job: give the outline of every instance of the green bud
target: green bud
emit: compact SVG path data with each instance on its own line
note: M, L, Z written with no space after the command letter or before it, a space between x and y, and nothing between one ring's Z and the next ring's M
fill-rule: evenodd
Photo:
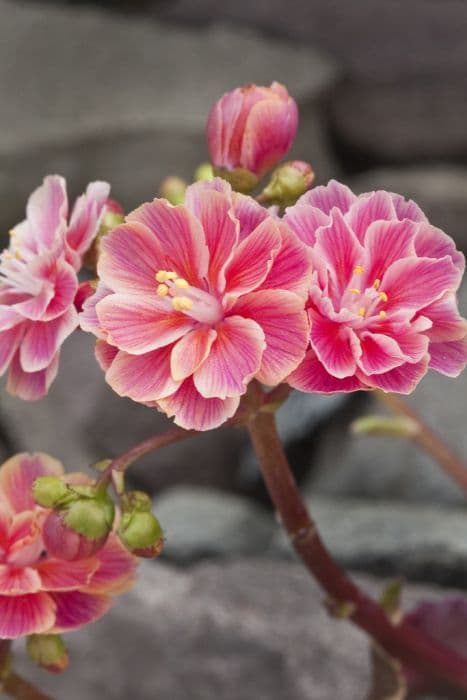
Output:
M48 508L52 508L68 495L69 491L67 486L59 477L51 476L43 476L36 479L33 485L33 495L34 499L38 505Z
M413 437L417 435L419 431L419 427L415 421L407 417L401 416L395 416L371 415L357 419L351 423L350 429L353 434L358 435L386 435L400 437Z
M67 509L63 516L63 521L67 527L89 539L96 540L106 536L112 528L115 512L115 508L113 503L106 493L105 496L97 498L81 499L71 504Z
M183 203L184 201L187 184L185 180L177 176L167 176L161 184L160 189L161 197L167 199L171 204L176 205Z
M131 491L123 495L121 499L121 505L124 513L141 512L151 512L151 499L144 491Z
M231 170L226 170L218 168L213 168L214 175L222 178L228 181L234 190L241 193L249 193L255 188L258 183L258 178L255 174L248 170L243 168L238 168Z
M163 532L159 522L155 516L150 512L144 511L137 511L130 513L125 513L122 518L121 524L119 530L119 536L122 542L128 550L138 556L149 557L155 556L161 552L163 540Z
M65 645L62 639L59 635L51 634L45 634L43 635L36 634L28 636L26 644L26 649L29 656L36 664L48 671L58 673L64 670L68 666L69 660Z
M300 196L306 192L311 186L314 180L314 173L311 167L308 163L301 161L290 161L280 166L272 173L270 181L263 191L260 196L262 203L278 204L284 207L294 204Z
M195 181L211 181L214 179L214 175L213 166L209 163L201 163L195 171L194 176Z

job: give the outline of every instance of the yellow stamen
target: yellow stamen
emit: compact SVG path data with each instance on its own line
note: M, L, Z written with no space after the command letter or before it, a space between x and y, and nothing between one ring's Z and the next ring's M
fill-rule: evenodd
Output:
M349 291L353 294L358 295L362 292L358 289L356 288L352 288Z
M380 285L380 279L376 278L373 284L373 287L376 289L378 289Z
M360 307L359 312L358 310L358 315L362 317L362 318L365 317L366 311L364 307Z
M176 273L172 271L170 271L160 270L155 276L157 282L162 283L163 283L169 280L173 280L177 278L178 277Z
M13 229L12 228L9 232L9 236L12 237L13 237L17 235L17 232Z
M158 285L157 290L157 295L161 297L165 297L169 293L169 289L168 286L162 283Z
M17 260L21 260L22 258L21 253L19 251L15 251L15 257Z
M181 278L177 278L174 282L175 286L179 288L187 288L189 287L189 283L185 279Z
M362 274L364 272L364 268L361 266L357 265L354 269L354 273L357 274Z
M379 295L380 299L384 302L387 302L388 300L388 295L384 292L380 292Z
M192 309L193 304L192 300L187 297L174 297L172 300L172 304L173 308L177 311L184 311Z
M387 314L386 313L386 312L382 310L382 311L379 312L379 315L381 319L385 319Z

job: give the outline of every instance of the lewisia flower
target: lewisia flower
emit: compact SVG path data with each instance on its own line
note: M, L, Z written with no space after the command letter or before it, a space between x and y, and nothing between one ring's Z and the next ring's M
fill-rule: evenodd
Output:
M398 195L380 191L357 196L344 186L332 180L326 187L317 187L301 197L295 206L288 209L284 221L311 248L315 272L309 292L308 313L311 324L310 343L305 359L287 381L300 390L328 393L377 388L391 392L410 393L430 367L448 376L457 376L465 366L467 359L467 323L458 313L456 295L464 268L464 258L450 237L430 224L418 206Z
M47 455L39 454L21 454L14 456L0 467L0 639L12 639L29 634L66 632L98 619L108 611L113 596L128 590L133 582L136 560L123 546L115 534L111 534L106 543L94 556L76 561L64 561L50 556L45 547L43 537L43 525L49 511L36 505L32 495L33 482L39 477L48 475L59 476L63 473L62 464Z
M241 168L252 173L259 179L287 153L295 137L298 124L298 110L295 101L290 97L286 88L277 82L273 82L270 87L262 87L251 84L234 90L223 95L212 107L208 119L206 132L209 150L213 164L218 168L230 171Z
M27 400L39 399L45 395L57 372L60 346L78 325L77 314L73 304L78 285L77 272L80 268L82 258L97 232L106 207L110 187L104 182L93 182L77 201L69 218L65 180L58 176L49 176L31 196L27 206L27 218L10 232L11 239L9 248L0 256L0 376L9 370L7 388L9 392Z
M97 357L106 374L106 380L118 394L155 406L175 419L176 423L188 429L206 430L217 426L234 414L250 380L254 377L271 386L283 380L303 360L309 332L304 304L311 277L309 257L306 249L290 231L250 197L234 193L225 181L217 178L211 182L200 182L188 187L184 205L172 206L165 200L157 199L140 207L126 218L126 223L116 228L103 239L98 267L100 281L95 295L85 302L80 326L98 335Z

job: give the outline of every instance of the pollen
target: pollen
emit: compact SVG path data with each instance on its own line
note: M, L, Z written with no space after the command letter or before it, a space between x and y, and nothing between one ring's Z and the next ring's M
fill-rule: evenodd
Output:
M360 307L358 311L358 315L363 318L366 314L366 311L364 307Z
M379 278L376 278L373 283L373 288L377 290L380 286L381 281L380 280Z
M12 228L9 232L9 236L11 237L15 237L17 234L17 232L13 229Z
M380 299L384 302L387 302L388 300L388 295L384 292L380 292L379 295Z
M193 305L193 301L187 297L174 297L172 300L172 304L173 308L177 311L186 311L191 309Z
M379 312L379 316L381 319L385 319L387 315L385 311L384 312L383 310Z
M354 268L354 273L357 274L362 274L364 272L364 268L362 266L358 265Z
M178 278L174 280L174 283L177 288L188 288L189 286L189 284L186 279L182 278Z
M173 280L177 278L178 277L176 273L172 271L161 270L155 274L156 282L163 283L169 280Z
M349 291L353 294L358 295L362 292L358 289L356 288L352 288Z
M157 290L157 295L161 297L165 297L169 293L169 289L167 285L162 283L158 285Z
M22 258L22 257L21 253L17 250L16 252L15 250L15 257L17 260L21 260Z

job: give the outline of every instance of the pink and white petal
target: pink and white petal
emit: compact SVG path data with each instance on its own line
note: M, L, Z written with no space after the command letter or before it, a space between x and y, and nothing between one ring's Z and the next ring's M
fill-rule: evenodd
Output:
M59 352L52 358L51 362L47 368L34 372L24 372L20 363L19 352L17 351L12 360L9 371L6 388L9 393L24 400L33 401L42 399L47 393L58 372L59 358Z
M405 394L409 394L413 392L419 382L425 375L428 369L429 358L426 355L419 363L406 363L388 372L380 374L368 375L358 372L357 376L363 383L370 387L383 390L385 392L391 392Z
M467 363L467 338L459 340L442 342L430 343L429 347L430 359L430 368L436 370L441 373L451 377L456 377L464 370Z
M19 596L27 594L35 593L41 590L41 579L37 572L32 567L14 567L8 564L0 564L0 596Z
M359 336L362 352L361 356L357 361L358 366L366 374L380 374L388 371L405 363L407 359L397 342L392 338L386 335L364 331Z
M56 605L49 594L40 592L26 595L14 596L0 596L0 639L15 639L27 635L49 632L54 625Z
M388 269L381 280L380 291L384 291L388 297L385 307L386 312L399 309L410 310L420 310L440 298L446 293L456 288L459 280L459 273L449 256L437 260L428 258L407 258L396 261Z
M130 589L134 583L138 561L122 544L116 535L111 534L103 548L96 555L99 562L98 567L86 589L86 593L100 593L113 595L123 593Z
M287 208L283 220L298 237L304 243L309 246L314 246L316 242L316 232L320 227L329 225L330 221L330 216L317 207L309 205L300 204L300 199L297 204L291 207Z
M353 330L346 325L337 323L314 313L310 314L311 326L310 340L314 350L327 371L337 378L341 379L352 376L356 372L358 360L361 354L360 342Z
M309 341L309 324L302 300L296 295L290 292L282 290L263 290L241 297L234 306L233 312L247 318L253 319L262 329L265 335L266 347L263 353L261 367L256 376L262 382L269 385L274 385L279 383L295 369L304 356Z
M361 243L364 241L366 232L370 225L377 221L390 221L396 219L396 214L392 199L389 193L381 190L360 196L353 204L346 215L346 219L350 226L357 236Z
M310 249L299 240L286 225L280 222L279 226L282 240L282 245L274 260L271 268L266 278L261 285L259 289L282 289L296 294L303 299L307 298L311 284L313 271Z
M197 219L184 205L172 206L166 200L156 199L152 202L144 204L127 216L127 221L131 223L135 222L143 224L152 232L164 253L165 269L174 271L181 277L187 279L189 283L195 286L199 286L208 273L209 253L202 227Z
M104 340L99 339L96 341L95 352L95 356L98 363L102 370L105 372L109 369L112 363L119 351L115 346L111 346Z
M28 326L27 322L20 325L18 325L8 330L0 331L0 376L3 375L9 366L19 346L24 334Z
M110 192L110 184L100 181L90 182L87 187L86 192L77 199L71 215L69 227L66 236L67 245L80 256L84 254L90 246L98 231L100 223Z
M179 381L183 380L194 373L206 359L217 336L217 332L213 329L206 326L202 326L189 332L175 344L172 350L170 364L171 370L171 374L174 380Z
M400 259L409 257L415 254L414 239L419 226L415 223L405 220L401 221L379 221L371 224L364 235L364 242L368 257L367 267L365 269L365 277L369 287L377 279L381 279L390 265Z
M281 247L281 236L279 227L272 218L268 218L255 229L253 233L244 239L237 247L232 258L225 271L226 279L226 293L233 295L245 294L257 288L266 278L272 266L273 261Z
M83 305L83 309L79 316L80 328L85 331L92 333L101 339L105 339L106 333L102 327L97 315L96 308L97 304L103 299L113 293L107 286L102 283L99 283L95 292L96 293L86 299Z
M172 377L170 371L170 357L173 345L171 345L145 354L136 356L120 351L116 356L106 374L106 380L117 394L128 397L137 402L148 402L158 400L175 392L181 383L176 381Z
M54 296L54 289L51 282L47 281L42 281L40 290L38 293L16 304L14 309L26 319L31 320L39 320L45 315L46 311Z
M213 398L204 398L196 389L191 378L187 378L174 394L158 402L158 407L170 417L174 417L174 422L181 427L190 430L205 431L218 427L234 415L238 407L240 400L239 396L225 399Z
M154 294L156 286L155 274L166 267L166 261L163 249L160 242L154 232L135 220L130 223L119 225L101 240L97 271L100 279L107 287L116 292L134 294Z
M216 326L217 335L205 360L195 372L193 378L196 389L205 398L219 398L223 399L243 394L246 390L248 382L255 376L261 365L261 361L265 345L265 338L262 328L253 320L239 316L230 316Z
M36 510L22 511L13 516L9 532L8 553L5 561L10 565L17 568L31 566L36 563L44 549L44 545L42 535L42 515Z
M262 177L288 151L295 137L298 124L298 112L295 102L291 101L274 100L261 100L253 106L246 121L243 137L240 158L241 166Z
M402 333L396 336L397 343L404 354L406 362L416 363L422 360L428 354L429 348L429 339L425 333L416 330L416 324L413 324L411 330L405 333Z
M327 372L323 365L319 360L314 350L310 348L307 352L304 358L296 370L290 374L286 381L289 384L294 388L304 392L328 394L339 393L347 393L366 388L355 376L356 375L342 379L338 379Z
M334 180L330 180L326 186L321 186L315 187L307 192L298 200L297 204L307 204L319 209L325 214L330 214L333 208L337 208L344 214L348 211L353 203L357 201L357 196L346 186Z
M48 304L44 315L41 320L50 320L60 315L73 304L78 288L78 279L76 273L69 263L63 260L59 260L56 264L53 277L52 278L54 286L54 293L52 298Z
M459 313L456 297L454 293L448 293L440 299L434 302L426 308L422 309L421 314L432 321L432 326L428 329L426 334L432 342L438 342L455 340L459 340L463 338L467 331L467 321Z
M412 200L407 200L401 195L393 193L390 193L398 220L408 219L415 222L428 222L426 217L418 205Z
M234 213L239 222L239 241L242 241L260 225L269 215L268 211L253 198L250 196L235 192L231 195L234 209Z
M87 586L99 566L99 560L95 557L72 561L67 561L55 559L48 559L41 562L36 566L36 570L42 590L49 591L63 591L79 589Z
M415 246L416 254L420 257L434 258L438 259L448 255L451 257L453 262L459 271L463 273L465 266L465 259L463 254L457 250L454 240L441 230L427 223L420 225L418 233L415 239Z
M135 296L127 294L113 294L106 297L96 305L96 312L101 325L105 330L107 335L106 340L120 349L136 355L141 355L174 342L194 327L194 321L185 314L172 310L169 303L153 294L153 297Z
M12 329L15 326L19 324L24 321L24 317L16 311L14 307L6 304L0 304L0 332Z
M74 307L70 307L62 316L47 322L31 322L22 339L20 350L20 362L22 369L26 372L35 372L46 369L64 341L78 327L78 315Z
M68 213L68 204L65 179L57 175L52 175L44 178L43 184L32 193L27 204L27 219L33 233L38 251L50 249L65 233L66 227L66 220Z
M56 606L56 617L54 627L49 631L52 633L61 633L76 629L99 619L109 611L112 602L109 596L94 594L89 594L79 591L64 591L50 594Z
M365 256L365 251L350 228L339 209L335 208L331 214L331 222L328 226L320 228L317 233L317 243L315 247L315 253L321 256L327 264L329 272L329 293L332 298L340 298L354 274L355 267L361 264Z
M1 465L0 470L0 493L9 505L14 513L33 510L36 505L32 496L32 487L36 479L41 476L61 476L63 472L63 466L59 461L44 453L37 452L32 454L22 453L15 455Z

